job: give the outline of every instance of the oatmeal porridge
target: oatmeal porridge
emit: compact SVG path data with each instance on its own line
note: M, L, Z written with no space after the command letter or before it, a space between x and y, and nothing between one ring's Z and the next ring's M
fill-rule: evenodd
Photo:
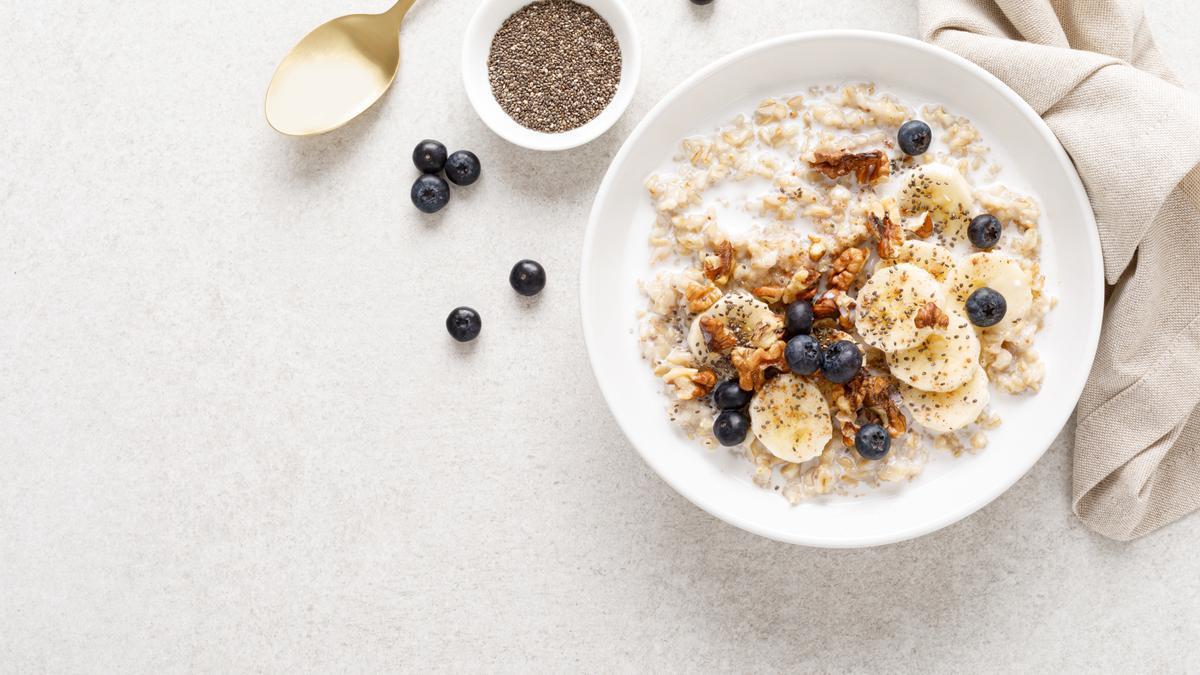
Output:
M667 391L669 417L702 447L727 447L746 456L756 484L777 490L792 502L911 478L920 473L931 452L978 452L987 446L988 432L1002 422L989 406L993 396L1035 396L1045 372L1034 342L1052 305L1040 266L1039 206L1033 197L1007 188L984 140L969 120L939 106L910 104L869 84L849 84L767 99L710 134L684 138L671 166L645 180L656 214L649 241L655 272L640 283L647 302L639 324L643 355Z

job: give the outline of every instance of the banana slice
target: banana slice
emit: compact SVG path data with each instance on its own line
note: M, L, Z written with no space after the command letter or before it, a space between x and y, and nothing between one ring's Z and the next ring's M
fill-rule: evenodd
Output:
M856 328L866 342L885 352L892 352L916 347L925 341L933 329L916 327L915 318L920 309L931 302L944 307L944 290L930 273L910 263L900 263L876 271L859 292L857 312Z
M919 390L931 392L949 392L967 383L975 374L979 367L980 342L972 325L964 314L954 310L948 311L949 325L945 332L933 332L923 344L911 349L887 354L886 358L892 375L899 380Z
M781 319L763 302L746 293L731 293L723 296L711 307L695 319L689 332L689 348L693 356L702 364L711 365L720 359L721 355L710 352L707 342L708 338L701 326L701 318L707 316L718 318L724 321L729 331L737 338L738 346L749 347L767 347L776 340L783 327Z
M880 260L880 266L889 266L899 263L910 263L930 273L939 283L948 284L954 280L956 272L955 258L949 249L936 243L914 239L906 241L895 248L895 256L890 260Z
M982 329L992 334L1004 336L1010 334L1016 324L1025 318L1032 304L1031 277L1015 259L998 252L980 252L967 257L959 266L951 291L959 306L963 307L971 294L980 287L988 287L1004 296L1007 306L1004 318L994 326Z
M976 366L971 378L967 383L958 388L948 392L926 392L901 383L901 397L915 422L935 433L945 433L958 430L974 422L986 407L990 399L987 375L981 367Z
M786 461L800 463L819 456L832 437L833 428L828 403L816 386L793 374L782 374L768 381L755 396L749 407L753 433L773 455Z
M952 166L936 162L916 167L910 171L897 199L903 210L911 214L928 211L943 234L952 239L965 238L966 228L970 221L970 214L973 203L973 193L970 186L960 172Z

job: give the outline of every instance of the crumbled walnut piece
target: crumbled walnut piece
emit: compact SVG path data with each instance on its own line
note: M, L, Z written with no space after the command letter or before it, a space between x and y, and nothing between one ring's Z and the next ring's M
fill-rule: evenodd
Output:
M868 251L864 248L847 248L835 258L829 271L829 288L845 291L849 289L857 276L864 266L868 257Z
M699 322L706 339L706 343L710 351L722 354L737 346L738 342L737 337L731 332L723 319L711 316L701 316Z
M868 224L869 228L878 241L877 246L877 251L881 259L889 260L894 258L896 254L895 248L904 242L904 236L902 228L891 220L890 216L885 214L882 219L871 213L868 218Z
M856 435L860 427L857 421L857 413L846 413L838 412L835 418L838 423L838 428L841 434L841 440L846 447L853 447Z
M786 370L785 350L786 344L783 340L775 341L769 348L758 348L738 347L733 349L731 356L732 363L739 375L739 386L746 391L756 391L761 388L765 380L765 372L768 368L775 367Z
M815 319L820 319L833 318L839 316L840 310L837 301L837 297L842 291L835 289L831 289L822 294L813 301L813 315Z
M839 327L846 331L851 331L856 328L854 318L848 311L842 311L837 319Z
M849 420L842 420L840 428L842 443L848 447L853 447L857 433L859 429L859 425L855 421Z
M779 286L761 286L751 289L751 293L758 298L769 303L777 303L781 302L786 288Z
M769 344L765 339L769 336L774 340L779 339L779 329L783 324L782 320L777 326L765 321L758 324L749 337L749 343L754 345Z
M907 424L906 419L895 403L891 399L887 399L879 405L870 407L870 411L874 413L891 437L895 438L903 434L907 431Z
M761 286L751 289L751 293L765 302L790 304L798 299L810 299L816 295L821 275L814 269L805 267L792 274L786 284Z
M886 428L892 437L898 436L907 430L905 418L893 400L894 388L887 377L868 375L864 370L848 383L834 386L831 392L843 442L846 446L852 446L860 426L858 422L859 417L869 412Z
M855 329L856 302L855 298L847 293L840 293L835 299L840 313L837 319L838 325L844 330L850 332Z
M705 277L719 286L723 286L730 281L733 269L734 250L731 243L727 240L718 244L714 253L706 256L702 259L702 269Z
M918 311L915 317L914 321L917 328L936 327L944 329L948 327L949 317L933 302L929 302Z
M703 397L708 394L717 383L717 379L716 374L711 370L705 369L699 371L696 375L692 376L691 380L697 391L694 395L695 398Z
M710 308L718 300L722 297L721 291L714 285L710 283L703 284L691 282L684 293L688 303L688 310L696 314L702 312Z
M831 180L852 173L860 184L874 183L890 174L890 163L884 152L877 150L860 153L851 153L845 149L832 152L819 151L814 153L814 161L809 164Z
M865 404L869 406L876 406L881 405L883 401L889 400L892 388L887 378L880 376L863 376L859 385L862 392L862 399Z
M699 370L683 363L673 353L667 360L659 364L654 372L675 388L676 396L679 400L691 400L706 395L716 383L716 375L710 371ZM705 372L711 373L706 377Z
M906 419L894 402L893 397L895 390L892 384L886 377L878 376L866 377L863 385L864 395L863 401L869 410L873 412L892 437L898 436L906 431Z
M816 294L820 278L820 274L813 268L805 267L795 272L785 287L782 299L784 303L791 303L799 299L810 299Z
M813 262L817 262L821 260L827 252L827 248L824 242L818 241L811 244L808 251L808 255Z
M862 407L865 393L862 387L863 374L861 373L845 384L835 384L831 389L831 396L833 400L835 409L840 412L854 414Z
M919 238L927 238L933 235L933 222L932 215L927 211L920 226L911 231Z
M795 272L784 288L784 302L790 304L799 299L807 300L817 293L817 286L821 281L821 273L809 267L802 267Z

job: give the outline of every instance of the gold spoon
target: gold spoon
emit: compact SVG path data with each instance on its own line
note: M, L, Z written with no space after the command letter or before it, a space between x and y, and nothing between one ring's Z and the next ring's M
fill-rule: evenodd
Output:
M290 51L277 68L267 92L265 110L268 123L280 133L297 136L320 134L340 127L366 110L387 91L395 77L399 60L399 28L405 15L416 0L399 0L388 10L380 14L357 14L340 17L318 27L307 35Z

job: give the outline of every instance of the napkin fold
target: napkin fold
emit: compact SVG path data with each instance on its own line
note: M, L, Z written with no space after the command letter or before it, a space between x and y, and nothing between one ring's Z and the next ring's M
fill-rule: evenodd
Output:
M967 57L1005 82L1041 114L1073 160L1090 197L1099 228L1109 293L1097 358L1077 408L1073 480L1073 510L1089 528L1114 539L1130 541L1200 508L1200 250L1200 97L1183 89L1158 52L1138 0L920 0L920 23L923 39Z

